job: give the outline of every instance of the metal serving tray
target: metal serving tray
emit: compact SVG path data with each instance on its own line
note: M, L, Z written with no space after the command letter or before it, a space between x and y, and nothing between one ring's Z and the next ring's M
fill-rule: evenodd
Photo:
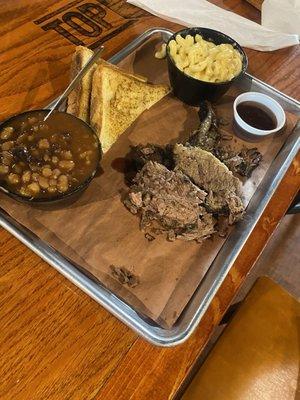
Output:
M247 209L246 216L235 228L227 240L179 319L171 329L164 329L151 320L144 317L138 313L130 306L65 258L51 247L42 241L38 237L15 221L0 209L0 225L23 243L73 283L144 338L156 345L163 346L173 346L183 342L190 336L199 323L204 314L252 231L300 147L300 123L289 137L269 169L265 177L253 197ZM286 110L300 117L300 103L247 73L242 78L234 83L242 90L248 90L257 91L272 95ZM154 28L145 32L108 60L112 63L117 63L155 35L166 41L173 32L163 28Z

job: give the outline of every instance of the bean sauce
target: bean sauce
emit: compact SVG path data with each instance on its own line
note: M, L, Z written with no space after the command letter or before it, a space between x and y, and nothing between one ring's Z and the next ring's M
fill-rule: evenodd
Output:
M99 162L99 146L96 136L92 134L90 128L81 121L66 113L55 112L44 122L46 111L33 111L14 117L0 127L0 184L14 193L30 198L40 198L50 199L69 192L82 184L94 174Z

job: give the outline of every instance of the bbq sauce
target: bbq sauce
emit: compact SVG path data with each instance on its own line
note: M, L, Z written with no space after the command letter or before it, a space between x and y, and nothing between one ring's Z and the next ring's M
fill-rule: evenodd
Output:
M237 111L240 117L249 125L257 129L264 130L271 130L275 129L277 125L277 121L275 115L266 107L261 104L255 102L247 101L237 105Z

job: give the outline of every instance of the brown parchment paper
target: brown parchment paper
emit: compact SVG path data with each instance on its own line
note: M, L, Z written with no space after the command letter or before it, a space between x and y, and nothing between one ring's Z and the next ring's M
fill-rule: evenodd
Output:
M137 310L165 326L172 326L184 308L225 241L217 236L200 244L182 241L168 242L162 235L150 243L139 229L139 219L128 211L123 205L120 199L127 189L120 166L131 145L142 143L152 143L165 144L183 140L198 124L197 109L185 105L171 95L169 95L139 117L137 121L122 135L118 141L104 157L101 163L102 171L81 196L71 203L52 206L33 207L19 203L0 193L0 206L14 218L94 277ZM150 81L157 83L168 81L166 63L153 57L154 49L158 44L156 40L151 40L121 63L124 69L147 76ZM287 126L283 134L256 144L263 155L263 160L250 179L243 181L243 190L244 200L247 204L291 130L295 122L294 116L288 115ZM139 284L132 288L121 284L111 276L110 265L124 266L139 277ZM230 122L223 130L232 135L232 105L234 98L238 93L233 90L224 97L217 106L217 114ZM253 146L234 137L232 143L237 146Z

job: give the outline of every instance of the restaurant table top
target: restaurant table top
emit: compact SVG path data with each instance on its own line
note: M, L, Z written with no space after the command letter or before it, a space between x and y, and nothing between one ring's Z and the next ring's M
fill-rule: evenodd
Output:
M124 400L135 399L164 400L173 398L180 390L195 365L200 354L270 237L291 203L299 188L300 178L300 159L298 155L293 162L231 270L193 335L183 344L173 348L158 348L146 342L57 272L5 230L0 229L0 396L1 400L94 399ZM7 2L0 2L1 30L0 53L0 111L2 119L26 109L41 107L61 93L69 78L69 68L71 56L77 44L95 46L104 43L106 48L105 57L109 57L142 32L154 26L161 26L177 30L180 26L162 20L121 0L100 1L96 0L16 0ZM273 52L260 52L246 49L249 60L249 72L290 96L299 99L300 95L299 78L300 48L296 46ZM243 0L217 0L213 2L257 22L261 19L259 11ZM89 3L97 5L99 12L93 38L83 26ZM77 21L71 28L65 21Z

